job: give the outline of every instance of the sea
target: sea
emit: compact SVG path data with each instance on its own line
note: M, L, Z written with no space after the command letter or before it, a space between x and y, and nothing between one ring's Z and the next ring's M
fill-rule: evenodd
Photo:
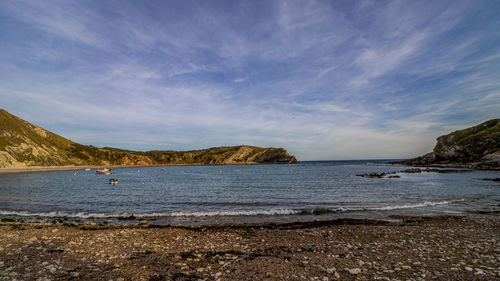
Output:
M500 177L500 171L469 170L459 173L401 173L409 167L388 164L389 160L357 160L353 161L304 161L297 164L241 165L215 166L181 166L121 168L114 169L112 175L99 175L93 170L85 170L0 174L0 218L8 220L12 218L29 221L54 220L61 223L84 222L132 224L146 220L149 224L166 225L198 225L202 224L287 222L325 220L340 218L395 220L397 215L410 216L435 215L458 215L480 211L493 211L500 208L500 183L483 179ZM393 173L400 177L388 178L366 178L357 175L375 172ZM109 184L110 179L118 179L118 184Z

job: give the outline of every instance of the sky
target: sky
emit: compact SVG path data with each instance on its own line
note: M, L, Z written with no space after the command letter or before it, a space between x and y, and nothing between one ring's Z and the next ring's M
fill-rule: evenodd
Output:
M414 157L431 151L438 136L500 116L500 1L491 0L413 1L295 1L259 0L245 1L138 1L2 0L0 7L0 107L34 124L82 144L138 150L187 150L244 144L266 147L283 147L300 160L361 159L390 159Z

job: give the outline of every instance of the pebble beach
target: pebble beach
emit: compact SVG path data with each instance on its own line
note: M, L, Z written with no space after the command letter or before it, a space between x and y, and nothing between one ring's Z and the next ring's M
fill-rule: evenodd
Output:
M0 227L0 280L252 280L500 280L500 218L497 213L484 214L469 214L461 216L411 217L398 217L396 222L348 219L280 224L271 223L259 224L239 224L192 226L159 226L151 224L119 226L80 225L76 226L37 222L1 222Z

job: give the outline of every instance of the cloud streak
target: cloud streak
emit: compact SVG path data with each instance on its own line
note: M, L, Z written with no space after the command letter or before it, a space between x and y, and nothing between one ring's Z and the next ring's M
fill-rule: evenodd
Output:
M175 2L152 1L145 3L130 1L109 2L93 1L5 1L0 3L0 39L5 43L0 46L0 93L1 107L47 129L84 143L135 149L193 149L223 145L246 144L264 146L284 146L303 160L320 159L392 158L415 156L432 149L435 137L450 130L497 117L500 107L499 63L500 21L494 12L500 5L492 1L431 2L393 1L325 2L275 1L266 3L225 1Z

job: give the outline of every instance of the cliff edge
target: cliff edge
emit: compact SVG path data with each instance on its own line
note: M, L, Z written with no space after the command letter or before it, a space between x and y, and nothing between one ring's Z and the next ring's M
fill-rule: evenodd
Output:
M450 167L455 167L479 169L491 169L500 170L500 119L492 119L476 126L454 132L437 138L437 143L432 152L416 158L397 162L396 163L412 166L427 166Z
M247 164L297 163L297 159L282 148L265 148L243 145L239 146L217 147L207 149L188 151L133 151L106 147L102 148L79 144L23 120L11 114L4 110L0 109L0 167L59 166L114 165L210 165Z

